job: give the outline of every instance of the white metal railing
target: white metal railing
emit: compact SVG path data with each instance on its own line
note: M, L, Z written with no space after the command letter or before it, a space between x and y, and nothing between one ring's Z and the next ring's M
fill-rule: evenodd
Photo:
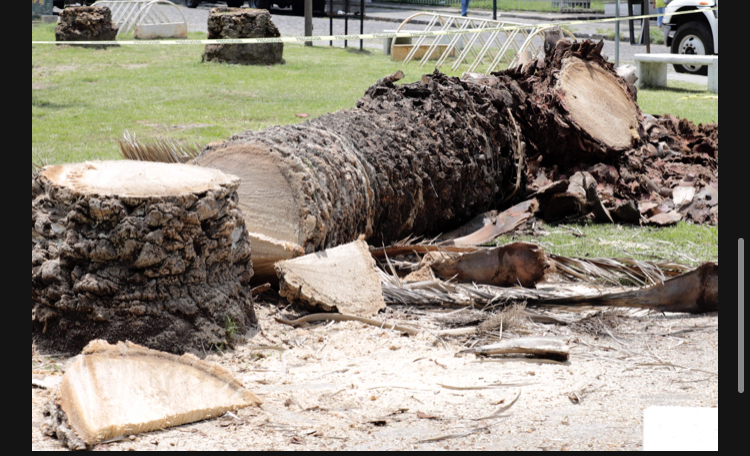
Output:
M517 63L522 52L529 51L532 59L537 58L543 49L544 32L554 27L515 22L467 17L429 12L421 12L413 15L402 22L396 31L399 32L416 18L415 24L426 24L424 31L464 32L470 30L489 30L505 27L512 27L512 30L496 30L485 32L463 33L448 35L418 37L411 45L411 49L404 60L404 64L411 62L423 47L428 46L418 65L423 68L431 60L436 60L434 64L436 70L447 63L449 58L457 54L450 69L456 71L462 63L470 65L467 71L475 72L481 67L486 74L496 70L503 62L512 67ZM573 34L563 28L563 33L575 40ZM392 46L396 45L396 38L392 38ZM450 38L446 43L446 36ZM433 59L433 55L440 56ZM408 31L416 31L412 28Z
M187 29L187 22L181 10L173 2L166 0L98 0L93 6L106 6L111 10L113 23L119 27L118 36L127 34L133 32L137 26L146 25L183 24Z

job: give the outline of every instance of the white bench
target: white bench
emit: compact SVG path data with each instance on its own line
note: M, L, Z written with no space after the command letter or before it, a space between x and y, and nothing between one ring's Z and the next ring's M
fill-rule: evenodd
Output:
M391 55L392 49L392 44L412 44L412 38L408 37L395 38L395 43L393 43L393 38L384 38L383 45L383 49L384 55ZM389 30L385 29L387 30L383 30L383 33L396 33L398 30Z
M638 87L667 87L667 64L694 65L708 65L708 91L718 94L718 56L675 54L635 54L634 59L637 67Z

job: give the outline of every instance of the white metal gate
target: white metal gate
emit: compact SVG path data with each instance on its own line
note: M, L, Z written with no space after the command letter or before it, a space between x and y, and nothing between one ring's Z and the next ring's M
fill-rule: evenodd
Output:
M423 67L431 60L436 60L434 67L438 69L447 63L449 58L457 54L451 66L451 70L456 71L461 64L470 64L468 72L475 72L482 68L486 74L496 70L502 62L512 67L517 63L522 52L529 51L533 60L543 51L544 32L552 28L548 25L538 25L444 14L429 12L420 12L409 17L401 23L397 31L416 31L415 29L401 30L412 22L419 24L427 23L423 31L465 32L469 30L489 30L485 32L461 33L449 35L417 37L404 61L404 65L416 59L418 53L422 55L418 66ZM573 34L563 28L563 33L575 40ZM392 46L396 44L396 38L392 38ZM505 27L509 30L491 30Z
M119 27L118 36L134 32L138 38L164 38L168 37L187 38L187 23L181 10L170 1L164 0L99 0L93 6L106 6L111 10L113 23Z

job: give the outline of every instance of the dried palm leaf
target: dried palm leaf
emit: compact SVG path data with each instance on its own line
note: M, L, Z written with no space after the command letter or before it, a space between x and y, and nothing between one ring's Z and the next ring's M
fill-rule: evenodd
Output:
M123 135L122 139L117 140L121 153L122 158L128 160L156 162L171 163L185 163L193 159L199 155L204 147L197 143L191 144L183 144L171 139L154 139L147 142L139 141L126 130Z
M611 259L607 258L587 259L565 257L556 255L549 255L550 259L557 270L564 278L584 281L601 280L614 286L621 286L626 283L638 286L654 285L659 284L672 277L691 271L691 267L671 262L657 262L628 259Z
M381 277L381 283L384 298L387 304L415 305L453 305L458 306L481 305L502 305L509 302L517 302L532 299L552 299L556 297L578 295L579 293L561 286L555 287L555 292L517 287L499 287L488 285L466 284L459 284L438 280L433 280L409 283L403 282L379 269Z

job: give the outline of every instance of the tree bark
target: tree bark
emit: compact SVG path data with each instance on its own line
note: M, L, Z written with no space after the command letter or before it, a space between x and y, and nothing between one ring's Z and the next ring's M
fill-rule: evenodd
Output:
M240 202L254 244L254 261L258 275L273 275L273 264L279 260L351 242L363 233L374 244L390 243L409 236L454 229L474 216L499 205L516 185L517 171L516 149L518 136L508 109L514 98L508 88L495 88L464 82L436 72L415 83L396 86L392 78L385 78L370 88L354 109L338 111L301 124L273 127L261 132L248 131L234 136L227 142L210 146L194 161L198 165L217 168L241 177Z
M103 339L112 343L128 340L151 348L174 353L194 352L202 354L213 346L230 343L233 335L242 335L256 322L250 290L247 286L253 274L250 245L243 218L237 207L238 178L215 171L192 166L122 161L88 163L46 167L32 179L32 338L38 346L56 351L77 352L93 339Z

